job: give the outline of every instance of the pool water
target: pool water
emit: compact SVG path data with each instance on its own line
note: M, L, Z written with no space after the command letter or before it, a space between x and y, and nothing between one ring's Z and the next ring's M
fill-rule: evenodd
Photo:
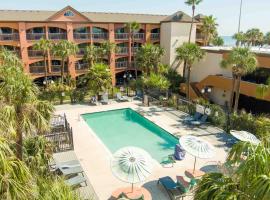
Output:
M160 163L164 159L169 155L173 154L175 145L178 143L178 139L170 134L166 131L131 109L127 108L128 109L123 109L101 112L86 114L82 115L83 118L91 129L92 129L112 153L116 152L120 148L128 146L135 146L141 148L145 150L156 160Z

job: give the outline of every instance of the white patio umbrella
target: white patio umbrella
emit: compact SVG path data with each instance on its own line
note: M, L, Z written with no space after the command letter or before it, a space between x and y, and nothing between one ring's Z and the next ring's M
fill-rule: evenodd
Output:
M194 165L193 169L193 173L194 175L196 164L196 162L197 158L206 159L211 158L213 157L215 153L214 148L210 143L200 138L194 136L188 135L186 136L182 136L179 140L180 144L187 152L195 157Z
M151 174L153 167L153 161L150 155L145 151L139 148L135 147L125 147L120 149L115 153L114 153L113 157L111 160L111 169L113 173L116 177L122 181L132 184L132 192L133 190L133 184L141 182L142 182L147 179L147 177Z
M246 131L242 131L232 130L230 132L233 136L241 141L249 142L253 144L258 145L260 142L260 140L254 135L253 134Z

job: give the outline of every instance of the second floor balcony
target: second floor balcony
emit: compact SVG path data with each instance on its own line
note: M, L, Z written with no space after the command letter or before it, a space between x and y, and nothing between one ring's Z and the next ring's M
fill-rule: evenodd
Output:
M61 71L62 66L60 65L52 64L51 68L51 72L54 73L60 73ZM64 67L64 72L67 72L68 71L68 67L66 64Z
M143 33L135 33L133 36L135 40L144 40L145 36L145 34Z
M160 33L151 33L151 40L159 40L160 38Z
M116 54L119 55L127 55L129 52L129 48L127 47L117 47L117 49Z
M36 65L31 65L33 66L29 66L29 70L31 74L44 74L45 72L45 67L40 65L34 66Z
M49 38L49 39L54 40L62 40L67 39L67 34L65 33L50 33L48 34Z
M108 33L92 33L92 39L95 40L104 40L108 39Z
M118 69L127 68L128 66L128 61L117 61L119 62L115 62L115 66L117 70Z
M115 33L115 39L118 40L128 40L129 38L129 34L127 33Z
M9 34L5 33L1 33L0 36L0 41L18 41L19 39L19 34L17 33L11 33Z
M28 56L31 58L41 58L45 55L43 55L43 51L37 50L28 50Z
M90 40L91 38L91 33L74 33L74 39L79 40Z
M46 34L44 33L27 33L26 36L27 40L38 40L42 38L46 38Z

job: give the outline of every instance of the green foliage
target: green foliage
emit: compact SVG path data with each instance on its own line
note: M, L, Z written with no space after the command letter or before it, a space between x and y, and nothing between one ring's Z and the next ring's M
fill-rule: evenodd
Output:
M262 44L264 39L264 36L262 32L257 28L253 28L248 30L247 31L245 34L245 40L246 38L245 42L250 46L250 45L253 46L258 46Z
M168 80L162 75L153 73L150 73L150 76L146 77L143 77L142 79L144 87L149 90L149 89L153 89L166 90L169 88L170 84Z
M190 6L192 6L200 4L203 0L186 0L185 3L186 4Z
M217 35L217 27L218 25L216 21L216 17L215 19L211 14L210 16L206 16L203 18L202 25L202 33L204 37L204 45L206 46L210 44L208 43L214 39Z
M177 59L181 61L186 61L188 65L190 68L193 63L202 59L205 53L199 46L193 43L185 43L176 49Z
M222 37L217 37L213 38L214 39L210 42L215 46L223 46L224 45L224 41Z
M258 87L257 85L256 92L257 97L261 98L265 98L266 96L270 94L270 78L268 78L266 82L266 84L260 84Z
M60 104L62 104L64 100L66 95L70 95L70 93L72 93L75 88L74 86L65 84L64 82L59 81L52 83L48 85L46 89L45 88L46 93L50 93L53 95L48 97L55 99L56 96L60 101Z
M269 45L270 45L270 32L267 32L264 37L264 44Z
M240 46L244 44L246 40L246 36L245 33L241 32L237 33L236 32L233 36L233 39L237 40L236 41L236 46L239 46L240 44Z
M179 90L180 84L185 82L184 76L183 78L176 70L175 70L171 68L169 68L168 72L165 76L171 84L170 86L170 90L174 93L179 93Z

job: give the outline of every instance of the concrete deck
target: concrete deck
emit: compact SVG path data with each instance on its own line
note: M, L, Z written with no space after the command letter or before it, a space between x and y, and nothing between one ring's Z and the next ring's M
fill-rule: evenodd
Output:
M108 105L93 106L81 105L64 105L56 106L56 113L60 114L65 113L68 121L73 129L74 139L74 150L81 163L82 166L100 200L105 200L109 199L113 191L120 187L126 187L130 185L120 181L112 175L110 168L110 163L111 153L91 129L80 116L82 114L116 109L125 108L131 108L143 114L145 117L172 134L178 137L189 134L201 137L208 141L216 147L216 156L211 159L197 159L197 169L213 163L213 161L217 161L224 162L226 158L228 148L226 148L225 142L227 135L221 130L217 128L209 126L206 126L202 128L194 128L186 126L181 122L187 114L176 110L153 107L143 107L139 101L133 101L131 102L121 103L113 102ZM194 157L188 154L187 154L185 159L176 163L173 167L164 167L157 163L152 174L146 182L136 185L137 187L141 185L148 189L152 196L153 200L169 200L169 197L161 186L157 186L157 181L159 177L170 176L175 180L177 175L184 175L185 170L193 168Z

